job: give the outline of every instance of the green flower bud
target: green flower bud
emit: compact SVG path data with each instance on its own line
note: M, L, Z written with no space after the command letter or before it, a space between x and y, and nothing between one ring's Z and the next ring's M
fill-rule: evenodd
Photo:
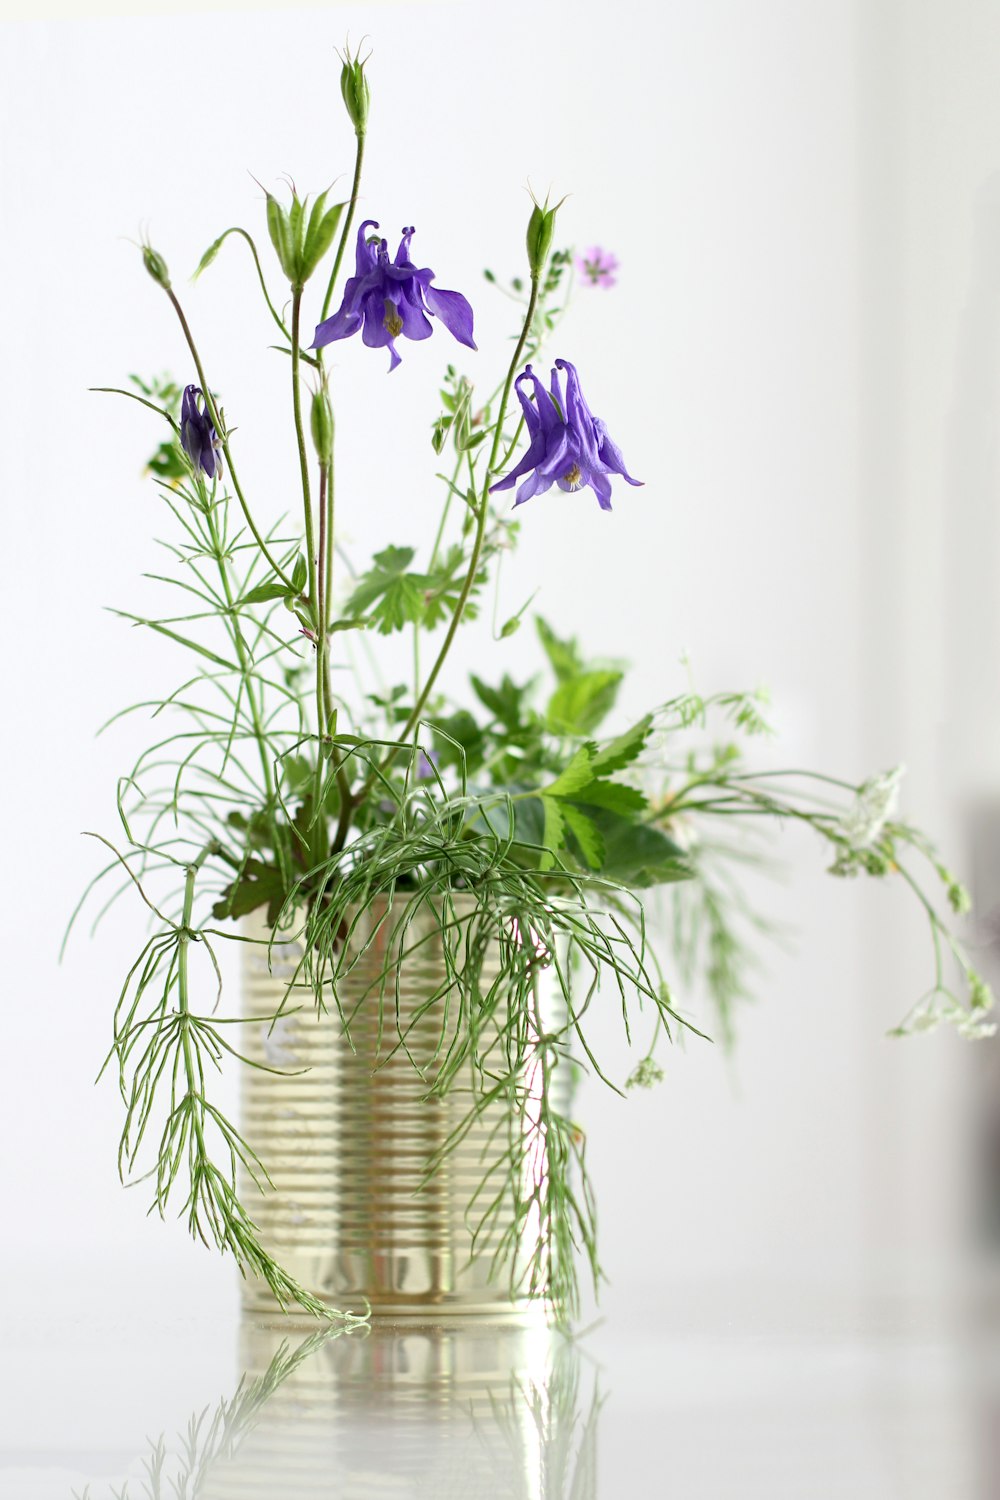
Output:
M313 395L310 417L310 425L313 442L321 465L328 467L332 463L334 436L334 417L331 403L324 386Z
M327 191L321 192L307 216L308 199L301 201L293 190L291 205L287 210L271 194L267 195L266 217L269 234L283 271L293 289L299 292L315 270L332 243L345 205L341 203L326 208Z
M171 286L167 265L163 257L148 244L144 244L142 248L143 264L150 275L164 290L169 290Z
M547 198L544 205L534 204L527 231L526 244L528 258L532 279L538 279L542 275L552 242L556 215L565 198L550 209Z
M370 89L363 70L368 59L361 60L360 51L352 58L348 51L342 60L341 89L344 103L356 134L360 137L365 135L370 104Z

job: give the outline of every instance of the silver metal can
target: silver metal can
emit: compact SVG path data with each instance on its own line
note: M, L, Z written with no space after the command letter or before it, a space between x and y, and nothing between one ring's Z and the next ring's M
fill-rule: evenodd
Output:
M337 1000L349 1024L349 1040L336 1007L318 1017L309 987L287 989L302 959L301 943L285 937L268 947L271 932L258 915L244 923L244 956L244 1053L255 1066L244 1069L242 1104L243 1135L259 1156L274 1187L262 1192L245 1173L241 1187L266 1249L304 1287L338 1309L360 1311L366 1299L374 1315L435 1321L450 1315L521 1319L539 1304L517 1288L518 1260L498 1254L512 1219L504 1206L482 1225L483 1213L500 1188L502 1172L489 1169L502 1159L517 1121L508 1098L489 1101L444 1154L440 1167L428 1178L427 1165L468 1119L476 1095L458 1080L442 1098L426 1095L454 1024L430 998L441 988L444 963L440 930L431 913L421 913L408 929L402 961L392 908L381 902L365 912L350 936L358 951L354 965L338 985ZM247 1279L243 1295L247 1310L273 1313L275 1305L266 1284ZM499 975L499 948L484 954L479 985L487 987ZM546 1172L543 1136L525 1156L530 1174ZM569 1068L562 1068L560 1105L565 1108ZM545 1003L547 1028L554 1008L548 986ZM497 1031L497 1067L505 1066ZM531 1077L521 1082L530 1096Z

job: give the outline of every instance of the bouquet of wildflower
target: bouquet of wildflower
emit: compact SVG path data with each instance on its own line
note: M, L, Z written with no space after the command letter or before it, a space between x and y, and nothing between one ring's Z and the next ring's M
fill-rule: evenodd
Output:
M725 1035L745 981L747 907L737 876L746 851L737 831L794 819L809 824L826 848L832 874L894 878L914 891L931 925L934 983L901 1029L949 1023L979 1035L993 1000L913 871L919 860L943 883L944 904L962 913L967 895L920 832L895 817L898 772L855 785L829 776L748 768L742 741L766 729L755 695L685 693L609 730L623 670L588 658L571 635L534 621L548 667L545 681L482 673L448 687L445 670L457 631L476 615L499 557L517 541L516 510L559 491L610 511L615 490L638 485L603 417L593 414L561 329L575 269L591 284L611 286L618 263L596 248L579 257L555 244L558 205L533 203L526 231L526 264L503 289L518 308L511 356L477 352L471 302L414 260L414 227L405 227L394 254L373 218L356 223L370 105L366 60L347 54L340 82L354 137L354 177L346 202L265 195L271 271L249 231L231 227L207 249L196 274L206 271L231 236L249 248L260 284L264 325L287 366L302 512L268 526L259 514L226 406L160 252L144 244L144 266L175 312L190 358L183 387L162 379L125 389L167 428L150 466L172 530L170 586L185 607L133 623L166 637L188 654L192 668L177 688L138 707L169 723L118 785L121 835L97 881L123 871L153 919L116 1002L112 1052L126 1110L119 1159L123 1178L140 1170L149 1144L156 1210L180 1203L193 1233L232 1253L242 1269L264 1277L280 1300L325 1309L270 1256L237 1189L239 1167L266 1186L266 1167L209 1094L214 1066L241 1055L237 1022L215 1011L219 942L249 940L236 921L261 909L277 941L294 934L300 955L287 992L296 1005L311 996L321 1023L351 1031L339 995L356 957L355 924L381 900L390 948L404 956L414 916L431 911L443 940L445 978L425 1008L440 1007L443 1046L424 1080L428 1100L466 1089L471 1117L498 1098L546 1152L547 1170L526 1203L523 1174L501 1143L492 1212L509 1212L529 1288L568 1313L577 1305L576 1252L599 1272L584 1136L550 1088L554 1066L575 1064L607 1080L587 1037L587 1009L613 995L627 1027L636 1008L651 1025L629 1085L657 1081L656 1043L683 1023L673 1000L675 980L705 979ZM441 485L441 519L429 549L388 543L358 569L337 542L335 443L367 443L372 435L335 432L336 387L324 362L330 344L344 343L344 365L387 352L389 374L404 364L405 341L438 337L450 351L427 449ZM373 636L412 636L413 680L385 690L371 667ZM660 889L674 913L663 951L647 932L643 901ZM541 968L565 1001L564 1024L546 1029L536 1005ZM501 981L483 981L483 953L498 950ZM493 633L503 643L523 625L524 609ZM948 958L967 985L964 1000L949 987ZM392 400L405 400L405 369L393 376ZM725 731L705 743L711 719Z

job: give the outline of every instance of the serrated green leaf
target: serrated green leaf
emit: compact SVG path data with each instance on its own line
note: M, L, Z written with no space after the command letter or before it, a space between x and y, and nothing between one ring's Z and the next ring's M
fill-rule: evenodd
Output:
M355 616L368 615L370 625L385 635L402 628L405 624L422 621L424 613L424 598L419 575L410 575L406 571L415 556L413 548L390 546L374 556L372 568L360 579L346 606L348 613Z
M600 747L594 757L595 772L602 776L608 776L630 764L641 754L652 727L652 715L646 715L626 732Z
M579 747L575 754L556 780L544 789L543 796L550 798L569 798L593 781L593 776L591 755L593 747L588 744Z
M580 658L575 640L561 641L545 620L540 616L536 616L536 626L539 638L557 678L561 682L580 673L583 669L583 664Z
M567 825L578 843L586 864L593 869L600 869L603 863L605 852L604 840L594 821L577 807L569 803L565 802L560 804L560 809Z
M509 730L520 728L524 722L526 702L532 684L517 685L506 673L497 687L486 684L473 673L470 681L477 696L494 717Z
M551 797L542 795L541 799L544 812L544 823L542 835L542 842L545 851L540 858L539 867L543 871L552 868L556 861L555 857L558 851L564 847L565 839L565 828L563 818L563 811L559 803Z
M639 789L622 783L604 780L594 780L575 794L574 800L593 806L603 808L624 817L636 816L645 811L648 805L648 799Z
M440 768L456 766L471 774L483 764L485 738L482 730L471 713L466 710L459 710L449 716L436 718L431 725L435 748L438 752Z
M285 884L278 869L265 866L259 861L249 861L241 878L227 889L220 900L213 905L213 915L219 920L242 917L261 906L266 905L280 904L285 894Z
M639 823L623 818L612 812L594 808L593 820L604 839L605 849L602 873L635 889L643 889L656 885L692 878L696 871L682 849L659 830L646 823Z
M623 675L620 671L596 670L564 678L550 699L546 711L548 726L555 734L589 734L598 726L614 705Z

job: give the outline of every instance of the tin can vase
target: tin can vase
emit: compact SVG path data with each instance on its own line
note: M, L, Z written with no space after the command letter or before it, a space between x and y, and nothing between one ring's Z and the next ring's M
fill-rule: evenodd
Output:
M258 916L245 921L243 992L243 1051L254 1067L243 1069L243 1133L267 1170L272 1186L264 1191L248 1179L241 1186L266 1248L307 1290L340 1309L360 1310L367 1299L373 1316L432 1322L455 1317L530 1320L541 1315L540 1300L519 1294L508 1264L494 1264L508 1223L501 1214L478 1231L477 1190L508 1138L511 1122L507 1100L488 1102L429 1177L428 1164L470 1116L471 1091L456 1086L441 1097L426 1097L442 1044L442 1009L426 1002L440 990L445 969L441 935L432 913L423 913L410 925L403 957L393 936L393 910L383 902L362 914L351 935L359 954L337 991L339 1005L318 1016L309 990L289 1000L287 986L301 964L302 946L287 937L270 944L271 932ZM244 1306L250 1313L274 1313L277 1306L265 1284L249 1279L243 1283ZM484 955L479 980L487 987L499 974L499 948ZM546 1171L543 1146L528 1155L532 1176ZM558 1007L545 995L545 1027L557 1024Z

